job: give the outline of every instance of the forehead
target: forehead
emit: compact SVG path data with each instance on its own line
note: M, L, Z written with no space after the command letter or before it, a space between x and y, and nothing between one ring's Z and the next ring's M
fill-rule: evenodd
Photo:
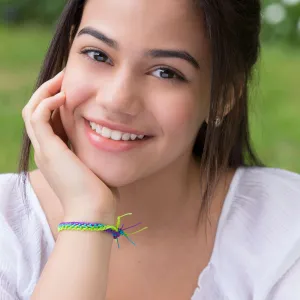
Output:
M189 49L196 56L201 53L208 43L205 37L205 31L203 17L200 11L197 10L193 0L88 0L85 7L80 27L92 26L102 31L108 36L118 41L121 47L142 48L152 48L157 46L164 47L184 47Z

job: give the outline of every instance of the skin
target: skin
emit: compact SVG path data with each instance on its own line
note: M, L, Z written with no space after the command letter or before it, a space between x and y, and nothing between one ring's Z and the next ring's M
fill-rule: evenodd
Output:
M126 225L141 222L150 228L132 237L139 247L135 247L123 240L120 251L113 247L111 259L107 299L126 299L145 298L145 292L149 295L153 292L151 299L167 299L174 292L172 299L188 299L196 287L198 277L210 258L221 208L235 170L223 175L216 190L209 213L211 222L206 236L204 230L205 224L198 223L202 191L201 187L204 182L199 173L199 167L191 155L193 146L198 130L208 115L210 92L210 51L204 28L203 16L196 12L191 1L184 0L146 1L88 0L79 30L91 26L119 43L119 50L113 49L90 35L76 36L70 52L62 86L66 96L65 105L60 108L61 121L75 153L82 162L110 187L116 187L120 194L116 216L130 212L134 214L126 220ZM145 145L123 153L110 153L98 150L89 143L84 132L84 118L93 117L119 124L123 124L154 136ZM30 173L30 180L45 212L55 239L57 238L57 226L64 216L60 202L39 170ZM185 60L177 58L152 58L144 56L144 52L150 49L179 49L189 52L201 66L198 70ZM183 75L187 81L162 78L162 67L172 69ZM89 55L79 53L88 48L104 52L105 62L95 62ZM118 290L114 285L115 280L119 281Z
M210 82L210 62L208 42L205 38L203 21L194 11L193 5L188 1L179 1L167 3L144 1L137 3L133 1L102 1L90 0L87 4L79 30L88 26L93 27L118 41L120 48L117 52L92 36L84 35L76 38L71 49L62 88L66 94L66 105L60 110L64 127L76 154L97 176L110 186L119 187L120 195L119 211L129 211L154 229L162 226L161 222L171 222L178 217L178 212L188 206L189 213L193 206L186 205L188 192L195 176L199 184L198 166L192 161L191 153L195 138L200 126L208 114ZM83 118L90 116L120 124L124 124L154 136L151 141L144 146L122 153L112 153L102 152L90 145L84 133ZM186 61L176 58L149 59L143 56L144 51L152 48L167 49L183 49L196 58L201 67L198 71ZM86 48L93 48L105 51L114 66L102 62L98 63L79 53ZM161 79L159 65L167 66L179 70L190 82L182 82L178 80ZM155 220L152 219L155 211Z

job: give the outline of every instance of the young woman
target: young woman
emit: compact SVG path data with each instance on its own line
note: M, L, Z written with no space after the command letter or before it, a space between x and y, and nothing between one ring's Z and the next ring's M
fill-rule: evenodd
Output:
M0 176L0 298L6 300L24 299L41 300L131 300L138 299L249 300L300 299L300 176L287 171L264 167L255 156L250 144L248 118L248 84L259 53L260 5L258 0L199 1L183 0L125 0L69 0L62 15L42 68L36 91L23 110L25 130L19 174L6 174ZM101 231L90 231L81 224L71 228L66 222L85 222L100 227ZM31 143L38 169L28 173ZM120 220L124 225L116 224L117 217L132 212ZM140 227L124 229L142 221ZM126 234L143 230L132 237ZM117 237L120 247L113 242Z

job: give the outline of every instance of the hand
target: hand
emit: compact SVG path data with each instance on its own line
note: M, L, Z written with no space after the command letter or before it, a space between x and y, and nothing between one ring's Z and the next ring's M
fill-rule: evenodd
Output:
M74 218L70 221L103 222L113 225L116 207L116 193L110 189L70 150L66 144L64 131L57 129L53 129L55 118L60 117L57 113L60 106L64 105L66 97L64 92L60 92L64 75L63 70L52 79L43 84L33 95L23 110L22 113L28 135L34 148L34 157L36 164L49 184L60 200L64 210L65 218ZM56 114L52 116L54 110Z

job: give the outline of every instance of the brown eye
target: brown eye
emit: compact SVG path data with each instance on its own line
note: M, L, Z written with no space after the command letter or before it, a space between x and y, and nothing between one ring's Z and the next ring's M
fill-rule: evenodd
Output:
M184 81L184 78L180 75L178 74L174 71L170 69L163 67L161 67L159 68L153 72L154 75L154 73L158 74L154 76L164 79L175 80L179 80Z
M98 50L86 49L87 50L83 50L81 53L86 55L93 60L97 62L102 62L112 64L112 63L109 57L103 52Z

